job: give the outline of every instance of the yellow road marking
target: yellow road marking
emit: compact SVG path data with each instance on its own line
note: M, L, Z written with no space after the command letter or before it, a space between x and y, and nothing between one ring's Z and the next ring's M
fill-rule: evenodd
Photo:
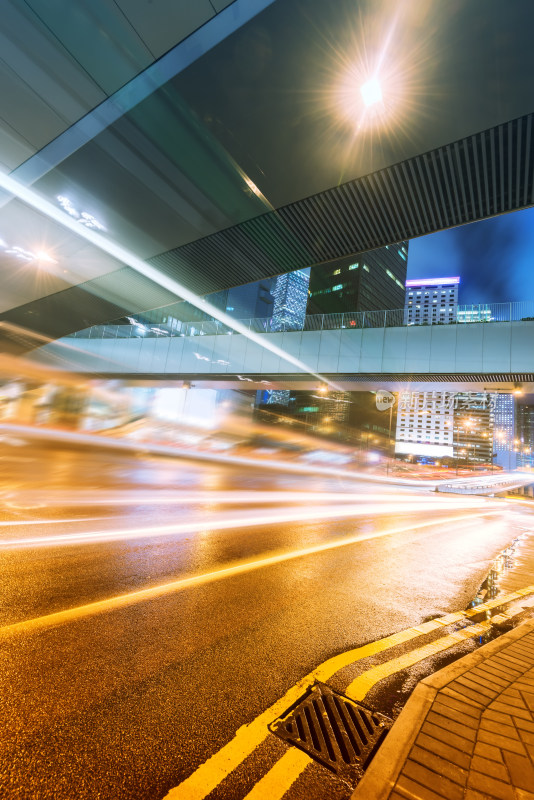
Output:
M461 521L473 521L486 513L469 514L409 525L384 531L344 538L294 551L280 552L255 561L238 562L228 567L125 594L58 612L0 627L0 636L26 634L78 620L93 615L123 608L137 603L156 599L168 594L192 588L215 581L233 577L254 570L271 566L305 556L339 548L376 538L380 538L422 528Z
M363 700L370 690L377 682L457 644L461 641L484 633L490 628L492 623L488 619L478 624L471 626L439 639L434 642L410 652L398 658L372 668L355 679L345 690L345 694L355 700ZM253 790L243 800L279 800L290 788L307 766L314 761L306 755L306 760L297 757L293 760L289 759L289 750L258 783L259 790L256 795ZM507 615L502 614L493 618L492 622L503 621ZM279 772L277 766L286 760ZM276 782L279 775L280 783ZM298 752L297 748L293 749Z
M312 758L297 748L290 748L260 780L243 800L275 800L282 797L308 765L314 762Z
M283 713L304 694L307 688L317 681L325 682L343 668L355 662L379 653L436 629L442 628L444 617L410 628L374 642L332 657L303 678L286 692L286 694L250 723L242 726L231 741L212 756L180 784L169 791L163 800L202 800L269 736L267 725ZM497 601L492 600L473 609L476 613L484 612L497 605L504 605L525 595L534 593L534 584L504 596ZM451 641L454 636L454 643L487 630L490 624L487 620L479 625L469 627L450 635ZM461 611L446 616L447 624L465 619L469 612ZM419 660L435 653L428 651L428 655L423 655ZM417 652L421 652L427 648L420 648ZM271 800L275 800L274 793Z
M345 690L345 694L355 700L363 700L368 693L378 682L431 656L441 652L457 644L461 641L484 633L491 627L492 621L485 620L480 623L463 629L434 641L422 647L405 654L397 658L371 668L356 678Z

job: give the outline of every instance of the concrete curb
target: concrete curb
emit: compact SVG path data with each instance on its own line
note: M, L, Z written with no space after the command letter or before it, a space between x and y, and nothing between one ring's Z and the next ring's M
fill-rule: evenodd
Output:
M498 639L483 646L475 652L469 654L422 680L414 691L351 797L354 800L386 800L395 785L413 744L437 695L446 685L534 630L534 618L520 624L513 630L502 635Z

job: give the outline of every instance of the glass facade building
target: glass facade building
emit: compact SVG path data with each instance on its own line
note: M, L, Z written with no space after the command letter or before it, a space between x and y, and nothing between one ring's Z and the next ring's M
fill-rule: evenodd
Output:
M273 291L274 302L273 306L271 330L275 331L294 330L303 330L308 296L308 287L310 279L310 269L303 269L281 275L275 279Z
M366 252L348 259L340 260L327 265L319 265L311 268L307 314L325 314L358 311L393 309L403 308L404 296L404 285L407 270L408 242L404 241L397 244Z

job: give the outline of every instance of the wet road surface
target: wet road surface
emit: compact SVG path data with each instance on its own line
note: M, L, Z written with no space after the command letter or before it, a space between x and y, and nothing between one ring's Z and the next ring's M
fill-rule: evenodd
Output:
M10 798L159 799L316 665L337 653L413 625L427 616L462 609L474 597L492 559L530 522L530 509L478 498L452 497L319 476L284 475L205 464L86 451L20 447L2 448L0 542L3 577L0 606L0 796ZM68 610L65 620L48 616Z

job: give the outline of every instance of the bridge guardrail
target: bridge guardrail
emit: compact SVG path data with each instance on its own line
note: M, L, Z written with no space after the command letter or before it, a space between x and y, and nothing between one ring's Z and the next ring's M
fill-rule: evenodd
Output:
M211 318L197 321L182 322L168 315L164 308L144 313L138 320L131 316L126 323L115 321L108 324L94 326L71 334L68 338L102 338L106 339L125 338L151 338L169 336L233 335L236 331L219 321ZM309 314L297 322L274 317L239 319L240 324L257 333L268 333L298 331L312 331L401 327L408 327L406 309L389 309L328 314ZM463 325L477 323L487 324L517 321L534 321L534 300L512 302L457 305L453 318L446 321L431 321L411 324L423 326Z

